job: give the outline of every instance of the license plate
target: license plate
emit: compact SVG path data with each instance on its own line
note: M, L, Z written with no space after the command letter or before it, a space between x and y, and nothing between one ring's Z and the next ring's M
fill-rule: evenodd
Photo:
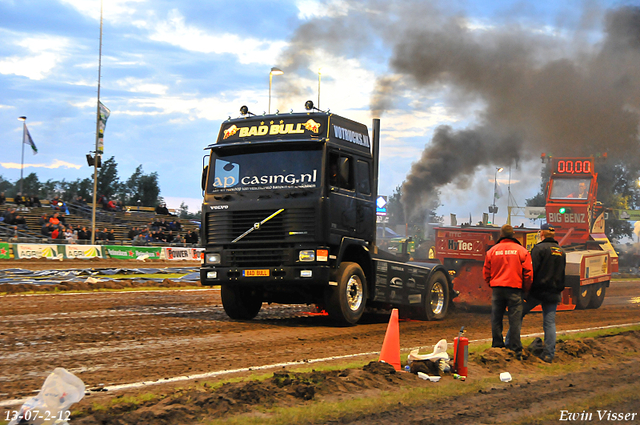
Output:
M250 269L248 270L244 270L243 272L243 276L246 277L269 277L270 275L270 270L268 269Z

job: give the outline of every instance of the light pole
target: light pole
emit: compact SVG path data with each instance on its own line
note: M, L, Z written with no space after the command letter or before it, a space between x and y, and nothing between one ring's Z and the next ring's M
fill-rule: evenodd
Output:
M270 113L271 97L272 77L274 75L280 75L284 74L284 72L278 68L274 67L272 67L270 72L269 75L269 98L268 109L268 113Z
M23 188L23 177L24 155L24 143L26 136L26 116L21 116L17 119L23 122L23 133L22 146L21 167L20 188L20 196L22 196Z
M503 167L496 167L496 171L494 177L494 189L492 209L492 224L495 224L495 215L497 211L497 208L495 204L496 200L497 184L497 175L498 173L503 171Z

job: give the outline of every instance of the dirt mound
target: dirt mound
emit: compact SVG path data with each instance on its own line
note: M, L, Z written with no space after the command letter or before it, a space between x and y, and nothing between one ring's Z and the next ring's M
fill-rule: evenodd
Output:
M91 291L99 289L111 289L115 290L129 288L157 287L168 288L176 288L194 286L201 286L199 281L185 281L165 279L161 282L149 280L137 280L127 279L125 280L107 280L95 282L88 281L80 282L62 282L58 284L0 284L0 293L13 294L36 291L43 292L82 291Z
M432 386L436 384L420 379L413 373L396 372L391 365L381 362L372 362L359 369L350 369L335 371L318 371L299 373L284 369L274 373L271 378L261 381L252 381L224 384L219 387L200 385L136 405L129 403L118 403L116 398L115 406L106 410L87 406L80 417L75 419L74 423L86 425L103 424L137 424L141 423L168 424L188 423L205 419L213 419L246 413L259 414L260 408L298 406L316 401L335 401L372 395L381 391L392 391L404 387ZM640 353L640 332L630 331L613 336L575 340L558 340L555 363L567 363L589 359L600 359L609 367L612 360L625 358L628 352ZM523 361L517 361L507 349L491 348L471 356L469 366L471 377L479 380L508 369L513 374L519 371L534 372L536 364L545 364L538 357L526 352ZM577 376L573 376L571 387L590 387L589 377L584 382L579 382ZM453 379L450 372L441 372L445 379Z

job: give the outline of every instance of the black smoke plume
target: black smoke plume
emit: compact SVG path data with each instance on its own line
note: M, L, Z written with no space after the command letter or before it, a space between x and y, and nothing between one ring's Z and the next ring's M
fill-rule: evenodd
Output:
M464 186L478 169L489 166L504 166L539 156L543 151L558 156L588 156L607 151L610 158L630 161L639 159L640 67L640 6L625 6L606 11L586 6L576 23L559 23L554 32L530 25L516 12L492 26L474 24L461 13L450 13L421 1L399 2L346 2L341 14L312 21L298 31L286 56L289 65L303 69L306 53L302 46L325 49L336 55L368 57L375 53L376 46L392 51L389 65L392 75L380 75L370 107L375 117L392 108L402 91L444 93L447 105L454 110L477 104L483 105L472 126L462 130L455 130L448 126L438 127L419 159L412 165L403 187L403 202L408 213L425 203L441 186L452 183Z

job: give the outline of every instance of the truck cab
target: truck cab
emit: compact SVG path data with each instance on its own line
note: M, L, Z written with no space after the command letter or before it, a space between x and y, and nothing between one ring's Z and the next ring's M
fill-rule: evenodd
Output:
M386 306L425 302L427 282L435 271L434 266L419 267L389 263L397 257L380 253L375 245L377 174L377 144L370 137L366 126L343 117L310 108L310 112L256 116L247 112L242 117L223 121L216 142L206 147L210 154L203 173L202 239L205 251L201 268L201 284L206 285L221 285L223 308L232 319L251 320L260 310L263 302L290 304L315 304L342 324L356 324L368 303ZM436 302L434 318L442 318L446 312L450 282L445 278L439 280L445 294ZM418 272L420 284L404 285L411 278L403 275ZM379 120L374 120L374 133L379 135Z

